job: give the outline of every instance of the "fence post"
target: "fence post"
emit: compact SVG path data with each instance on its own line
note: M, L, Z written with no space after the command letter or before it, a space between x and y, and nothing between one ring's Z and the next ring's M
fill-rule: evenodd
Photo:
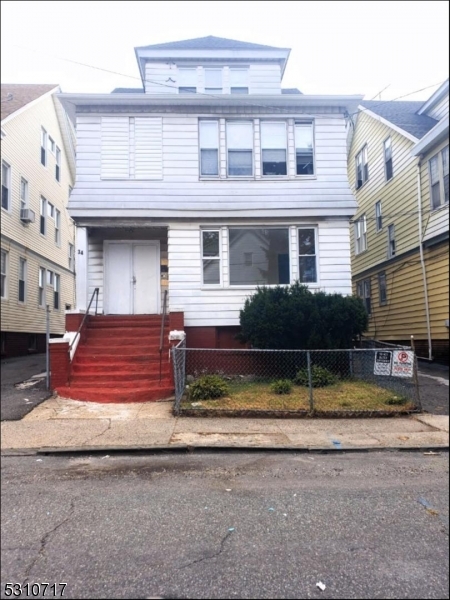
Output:
M310 352L308 349L307 354L307 364L308 372L309 392L309 396L310 412L312 413L314 410L314 405L313 390L312 381L311 360Z
M419 387L418 372L418 364L417 357L415 351L415 344L414 337L415 336L411 335L411 348L413 352L413 377L416 395L417 406L420 410L421 407Z
M50 350L49 346L50 336L50 308L48 304L46 306L46 386L47 392L50 388Z
M354 375L353 356L353 350L349 350L349 364L350 376L353 380Z

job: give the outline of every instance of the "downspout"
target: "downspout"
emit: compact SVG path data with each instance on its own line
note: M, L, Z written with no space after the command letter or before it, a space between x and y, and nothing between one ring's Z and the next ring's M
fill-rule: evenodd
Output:
M430 316L428 296L428 290L426 270L423 248L423 232L422 209L421 182L421 160L420 158L417 167L417 187L418 193L417 197L418 201L418 221L419 243L420 262L421 264L425 304L426 321L428 342L428 360L433 361L432 344L431 331Z

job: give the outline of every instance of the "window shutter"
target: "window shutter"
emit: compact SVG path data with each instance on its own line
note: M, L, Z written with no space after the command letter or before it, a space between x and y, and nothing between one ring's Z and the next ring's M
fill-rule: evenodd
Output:
M130 153L129 142L130 133L129 121L129 117L103 117L101 127L102 144L101 145L101 177L107 179L128 179L130 174L129 169L129 157Z
M135 117L135 168L134 170L136 179L162 179L162 117L151 118L147 117Z

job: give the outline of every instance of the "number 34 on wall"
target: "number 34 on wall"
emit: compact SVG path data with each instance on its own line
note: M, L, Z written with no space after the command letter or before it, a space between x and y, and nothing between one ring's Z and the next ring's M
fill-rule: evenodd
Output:
M79 255L83 255L84 253L84 251L79 249L78 248L77 254Z

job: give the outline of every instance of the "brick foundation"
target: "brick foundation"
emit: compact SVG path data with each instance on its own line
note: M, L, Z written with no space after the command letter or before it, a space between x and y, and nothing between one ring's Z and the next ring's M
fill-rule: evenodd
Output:
M69 313L71 314L66 314L66 327L66 331L69 332L76 332L78 329L85 315L82 313Z
M32 354L36 354L45 353L46 349L46 336L44 333L22 332L1 332L1 354L2 358L24 356ZM35 348L31 348L31 336L36 336L36 343ZM57 337L59 336L51 335L51 337Z
M50 362L51 378L50 385L52 390L62 387L67 385L69 381L70 371L69 346L68 342L60 342L56 343L50 343Z

